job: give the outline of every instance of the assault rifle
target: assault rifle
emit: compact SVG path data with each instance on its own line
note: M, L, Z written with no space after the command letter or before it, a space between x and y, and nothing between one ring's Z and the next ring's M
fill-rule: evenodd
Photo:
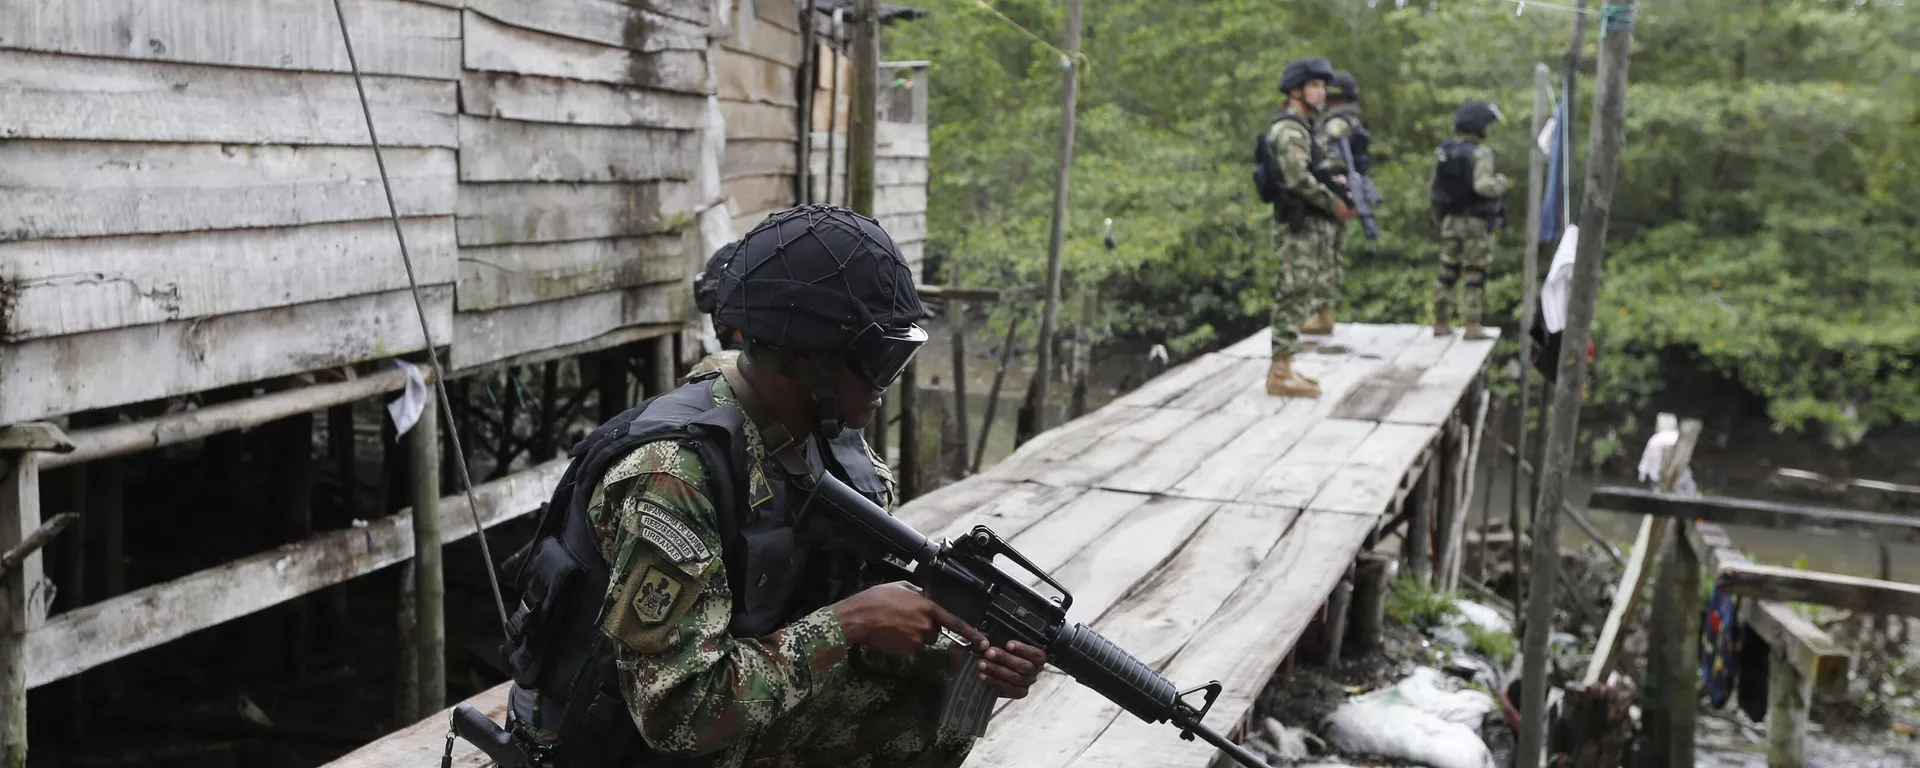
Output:
M977 526L957 540L934 542L828 473L812 474L811 502L803 515L802 526L824 522L837 538L851 539L866 548L911 565L910 581L927 597L985 635L995 647L1016 641L1046 650L1050 664L1147 723L1172 723L1188 741L1197 736L1249 768L1268 768L1260 758L1201 723L1223 687L1217 680L1185 691L1084 624L1066 624L1072 594L986 526ZM447 749L455 733L474 744L504 768L538 768L547 764L539 749L520 743L471 706L456 706ZM977 718L981 728L994 700L991 692L978 685L974 674L956 674L949 695L947 720ZM993 564L996 556L1003 557L1061 594L1050 599ZM1204 696L1198 708L1185 699L1196 692ZM963 709L972 714L950 714Z

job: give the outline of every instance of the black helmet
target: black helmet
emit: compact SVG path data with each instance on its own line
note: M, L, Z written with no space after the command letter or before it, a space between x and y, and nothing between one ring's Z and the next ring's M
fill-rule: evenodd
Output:
M1471 101L1463 104L1454 116L1454 128L1461 133L1481 134L1493 123L1502 120L1503 116L1495 105L1485 102Z
M1329 81L1333 79L1334 73L1332 66L1328 59L1321 57L1311 57L1293 60L1286 65L1279 85L1282 92L1287 93L1306 84L1309 80L1318 79Z
M748 341L771 349L844 354L850 366L878 391L886 388L899 376L928 335L914 323L926 316L909 267L889 235L871 218L835 206L814 204L797 207L771 215L743 238L720 267L714 321L739 331Z
M696 305L701 313L711 315L715 311L717 304L717 292L720 279L720 272L726 260L738 246L741 241L734 241L722 246L714 251L710 257L703 272L694 277L694 294Z
M1356 78L1348 71L1338 71L1332 76L1328 94L1329 98L1335 98L1347 101L1359 101L1359 90Z

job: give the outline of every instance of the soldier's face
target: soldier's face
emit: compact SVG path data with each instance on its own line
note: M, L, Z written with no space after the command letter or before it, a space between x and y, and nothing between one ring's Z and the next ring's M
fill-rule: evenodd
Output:
M875 391L869 383L849 366L840 365L835 382L836 404L839 414L846 427L862 430L871 423L881 404L882 391Z
M1302 89L1304 101L1316 109L1325 107L1327 96L1327 84L1323 81L1317 79L1308 81Z

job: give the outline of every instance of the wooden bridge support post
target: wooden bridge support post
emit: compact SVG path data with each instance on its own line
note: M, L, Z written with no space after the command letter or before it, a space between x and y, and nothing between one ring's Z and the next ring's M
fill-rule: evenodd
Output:
M1380 647L1385 615L1386 597L1398 573L1399 561L1388 555L1371 551L1361 553L1355 567L1348 633L1353 646L1359 654L1370 653Z
M1800 673L1789 659L1786 649L1775 647L1770 654L1768 727L1769 743L1767 758L1768 768L1802 768L1805 764L1805 743L1813 686L1812 679Z
M1357 566L1351 563L1328 598L1325 628L1326 632L1324 642L1325 654L1322 662L1329 669L1337 669L1341 661L1354 591Z
M646 397L654 397L674 389L677 385L679 368L674 351L674 334L667 334L648 341L648 375L645 384Z
M1694 764L1694 744L1698 704L1699 619L1702 607L1699 555L1682 535L1667 535L1661 548L1652 607L1653 622L1650 627L1646 696L1643 703L1645 740L1641 752L1653 768L1691 768Z
M1439 469L1444 466L1444 452L1436 450L1430 453L1428 466L1422 471L1409 500L1412 506L1405 538L1405 554L1409 570L1415 579L1424 584L1431 583L1432 572L1431 561L1431 534L1436 504L1439 497Z
M412 636L406 639L416 650L419 667L416 709L408 714L409 718L425 717L443 708L445 695L445 664L444 579L439 514L439 456L438 403L430 402L422 411L418 421L405 436L409 458L408 475L412 513L411 521L414 544L413 586L415 603L415 624Z

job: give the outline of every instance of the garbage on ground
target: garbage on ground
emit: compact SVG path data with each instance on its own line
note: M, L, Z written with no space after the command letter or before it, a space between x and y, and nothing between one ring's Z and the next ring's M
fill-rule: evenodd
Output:
M1393 686L1349 699L1327 718L1324 729L1333 748L1342 754L1362 754L1414 762L1436 768L1491 768L1495 763L1486 745L1478 734L1479 726L1495 705L1490 696L1474 689L1458 690L1445 674L1431 667L1419 667L1407 678Z

